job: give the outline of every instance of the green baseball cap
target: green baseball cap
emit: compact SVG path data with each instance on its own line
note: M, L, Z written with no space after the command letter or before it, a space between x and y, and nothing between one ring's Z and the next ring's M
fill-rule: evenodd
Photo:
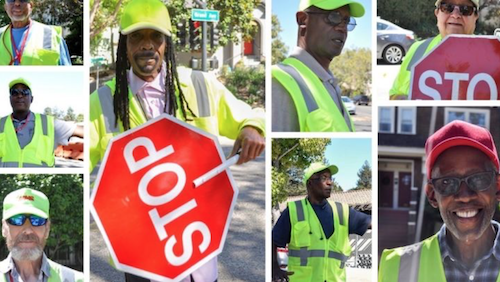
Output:
M478 10L479 6L479 0L470 0L475 6ZM437 7L441 4L442 0L438 0L435 2L435 6Z
M154 29L170 37L172 32L170 17L166 7L160 0L131 0L125 7L122 14L120 24L121 32L124 36L137 30L144 29Z
M49 201L46 195L39 191L27 188L23 188L14 191L8 194L5 198L3 202L3 219L7 219L13 216L20 214L31 214L39 216L43 218L49 218Z
M9 89L11 89L14 85L19 84L23 84L29 88L30 89L31 89L31 85L30 84L26 79L22 78L18 78L13 80L9 83Z
M350 9L350 13L352 17L361 17L364 15L365 11L364 7L359 3L354 1L348 0L301 0L299 6L299 11L303 11L312 6L325 10L334 10L343 6L348 5Z
M338 167L334 165L327 165L323 163L319 162L314 162L316 163L311 163L311 164L304 172L304 176L303 181L304 185L305 185L308 179L314 174L318 172L322 171L326 169L329 169L332 175L336 174L338 171Z

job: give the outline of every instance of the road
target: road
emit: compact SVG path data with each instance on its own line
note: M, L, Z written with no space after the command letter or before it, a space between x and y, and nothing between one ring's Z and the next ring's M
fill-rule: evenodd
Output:
M356 114L351 116L355 126L356 132L371 132L372 124L371 126L372 116L372 106L357 105L356 108Z
M373 79L377 83L375 84L376 90L373 98L371 99L373 100L377 99L379 101L389 101L389 92L398 73L401 65L390 65L384 64L379 60L374 70L374 75Z
M239 189L239 194L223 252L218 258L219 272L219 281L265 281L265 168L265 159L262 155L254 161L238 166L231 167L231 171ZM96 282L111 281L115 282L124 281L124 275L110 266L108 262L108 252L103 239L95 223L91 219L90 230L90 280ZM232 141L221 137L220 142L226 155L230 153L232 146Z

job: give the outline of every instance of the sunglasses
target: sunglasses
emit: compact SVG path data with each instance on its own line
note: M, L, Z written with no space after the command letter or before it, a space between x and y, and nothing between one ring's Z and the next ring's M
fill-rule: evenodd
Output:
M337 26L342 24L347 26L347 31L351 31L355 29L356 23L355 19L352 17L343 17L341 13L337 11L325 12L310 12L306 11L306 13L311 14L323 14L323 15L327 14L327 17L325 17L325 21L329 24L333 26Z
M429 180L429 184L432 184L434 188L437 192L443 196L448 196L456 194L460 189L461 183L465 182L470 189L474 191L479 192L485 191L489 189L496 178L497 173L493 171L489 171L487 172L481 172L477 173L464 177L460 178L456 177L444 177L432 179Z
M10 95L13 96L18 96L20 94L24 96L28 96L32 94L31 93L30 89L10 89Z
M42 226L46 224L47 223L47 219L34 215L27 215L19 214L21 215L16 215L12 217L7 219L7 222L12 225L17 226L22 226L25 222L27 218L29 218L31 225L35 227Z
M21 3L26 3L30 2L30 0L20 0ZM6 0L7 3L13 3L16 1L14 0Z
M458 5L441 2L439 8L443 13L452 14L455 9L455 7L458 7L459 9L459 13L463 16L469 16L473 14L476 10L476 7L472 6L464 5Z

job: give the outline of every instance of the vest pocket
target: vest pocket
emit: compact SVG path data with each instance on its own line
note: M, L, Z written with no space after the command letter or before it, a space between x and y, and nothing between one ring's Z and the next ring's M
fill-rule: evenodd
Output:
M289 276L289 281L294 282L292 281L303 282L313 281L312 278L312 267L310 266L291 266L289 267L289 271L293 271L294 273L295 274Z
M333 131L334 127L334 121L330 114L322 109L318 109L314 111L309 113L306 118L306 131L313 132L328 132Z
M193 122L188 122L199 128L203 130L212 134L219 135L217 119L215 116L211 116L207 117L199 117L193 118Z
M305 247L310 246L310 229L309 225L307 221L303 221L293 224L293 226L291 240L293 240L292 245L299 248L301 247Z
M37 56L33 57L32 65L58 65L59 61L59 53L55 51L42 49L38 49L40 50L36 50L36 55Z

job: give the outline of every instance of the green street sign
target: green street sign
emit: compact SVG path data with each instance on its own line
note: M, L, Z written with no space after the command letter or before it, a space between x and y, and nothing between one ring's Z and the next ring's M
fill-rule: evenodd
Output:
M215 10L197 9L192 9L191 19L194 21L208 21L215 22L219 21L219 11Z

